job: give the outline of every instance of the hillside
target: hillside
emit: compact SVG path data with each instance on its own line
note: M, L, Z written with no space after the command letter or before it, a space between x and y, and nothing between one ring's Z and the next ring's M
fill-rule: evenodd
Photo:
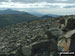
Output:
M0 27L9 25L19 23L26 21L30 21L35 20L46 18L52 18L56 15L50 15L52 14L48 15L45 15L41 17L39 17L37 16L41 14L39 13L31 13L19 11L15 10L7 9L5 10L0 10ZM33 14L38 14L36 16Z
M26 21L30 21L40 19L38 17L26 12L19 11L15 10L8 9L4 10L0 10L0 27L3 26L5 26L13 24L20 23Z

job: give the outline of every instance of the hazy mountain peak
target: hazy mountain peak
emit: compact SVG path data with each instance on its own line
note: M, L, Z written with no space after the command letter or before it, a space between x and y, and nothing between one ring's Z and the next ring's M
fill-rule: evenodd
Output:
M5 9L7 10L0 10L0 14L28 14L30 13L20 11L9 9Z

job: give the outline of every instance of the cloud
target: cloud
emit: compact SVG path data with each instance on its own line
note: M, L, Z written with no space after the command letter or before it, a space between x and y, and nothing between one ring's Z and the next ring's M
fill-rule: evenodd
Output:
M66 8L75 7L75 3L51 3L45 2L41 2L37 3L39 2L35 3L26 3L14 2L0 2L0 8Z
M64 9L60 8L55 8L57 9L49 8L46 8L42 9L33 9L39 13L47 14L51 14L62 15L75 15L75 8L68 8L70 9L62 8Z
M20 2L25 3L29 3L42 2L47 2L52 3L59 2L63 3L61 2L73 3L75 3L75 0L10 0L13 2ZM6 1L7 2L9 0L0 0L0 2Z
M75 14L75 3L56 3L42 2L31 3L27 3L15 2L0 2L0 9L7 8L15 9L14 8L17 10L31 12L37 12L43 14L53 14L64 15L71 14Z
M60 2L65 1L69 1L67 0L54 0L57 1L62 1Z

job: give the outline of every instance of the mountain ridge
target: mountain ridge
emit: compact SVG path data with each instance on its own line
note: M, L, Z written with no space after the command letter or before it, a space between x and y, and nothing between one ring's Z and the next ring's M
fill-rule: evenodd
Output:
M0 26L4 26L12 24L14 24L26 21L30 21L40 19L38 17L33 15L26 12L21 12L13 10L8 9L6 10L0 11L1 12L3 13L0 13Z
M58 16L59 15L51 14L43 14L38 12L34 12L33 10L33 12L29 12L21 11L10 9L6 9L4 10L0 10L0 14L30 14L36 16L41 17L46 15L54 17Z
M25 21L29 21L41 19L46 18L52 18L54 16L43 15L45 16L39 17L34 15L29 13L30 12L26 12L14 10L10 9L5 9L7 10L0 10L0 26L4 26L13 24L20 23Z

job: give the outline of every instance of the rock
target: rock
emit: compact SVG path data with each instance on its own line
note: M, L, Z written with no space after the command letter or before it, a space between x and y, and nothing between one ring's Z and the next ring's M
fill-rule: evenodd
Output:
M25 56L30 56L31 55L31 51L32 47L28 46L24 46L23 48L22 46L22 51Z

